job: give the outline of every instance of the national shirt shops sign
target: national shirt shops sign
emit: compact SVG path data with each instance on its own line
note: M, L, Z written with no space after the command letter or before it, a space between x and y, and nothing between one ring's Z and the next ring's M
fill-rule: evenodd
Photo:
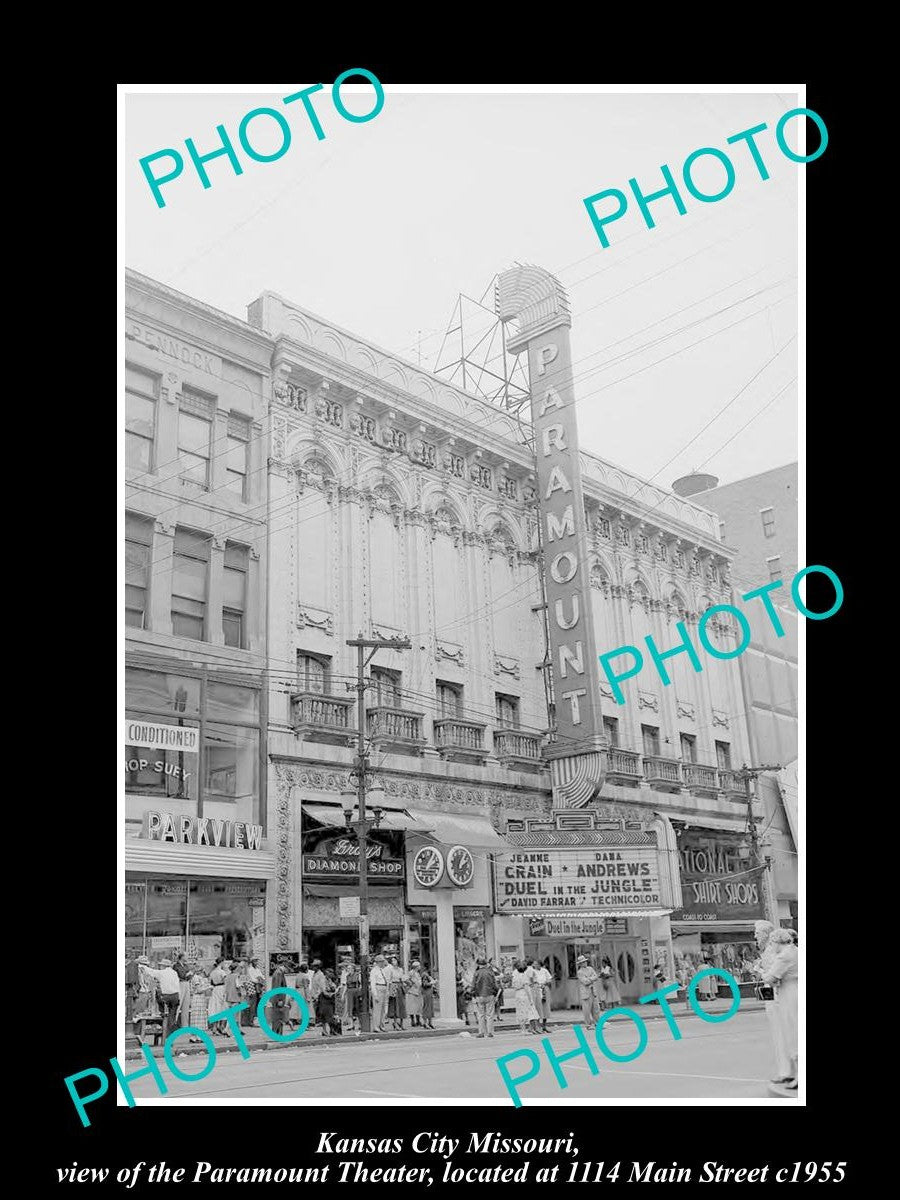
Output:
M682 829L676 833L682 879L682 907L671 914L671 921L752 921L766 919L761 884L761 872L757 870L745 837L727 832Z
M574 912L608 912L661 907L658 850L654 847L591 847L566 849L527 850L497 857L495 874L496 908L498 913L510 914L536 912L548 915L563 915Z

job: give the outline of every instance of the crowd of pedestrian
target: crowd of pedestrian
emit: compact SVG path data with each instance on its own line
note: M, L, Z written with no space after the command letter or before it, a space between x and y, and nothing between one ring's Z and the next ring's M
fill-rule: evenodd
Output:
M191 964L183 952L178 952L173 959L162 957L154 967L146 954L127 960L125 969L126 1021L132 1023L139 1039L152 1032L164 1039L174 1030L188 1025L206 1029L209 1012L216 1013L245 1000L249 1006L240 1013L240 1026L249 1028L256 1023L256 1008L259 998L266 989L266 979L256 958L227 959L219 958L210 966ZM218 1021L210 1029L217 1036L232 1037L226 1021Z

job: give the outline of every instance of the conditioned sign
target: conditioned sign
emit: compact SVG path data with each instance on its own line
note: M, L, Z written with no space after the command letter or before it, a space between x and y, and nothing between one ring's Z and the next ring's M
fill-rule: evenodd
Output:
M661 903L657 849L649 847L586 848L531 850L498 858L496 869L496 907L498 912L511 913L526 911L563 915L567 912L590 912L659 907Z

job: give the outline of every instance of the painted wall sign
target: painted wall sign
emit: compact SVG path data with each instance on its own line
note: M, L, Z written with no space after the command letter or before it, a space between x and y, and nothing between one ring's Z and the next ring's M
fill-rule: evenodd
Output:
M443 856L438 848L430 845L421 847L416 853L413 859L413 874L416 882L423 887L433 887L438 883L444 873L444 861Z
M144 344L155 350L165 357L212 375L221 376L222 370L222 362L221 358L145 325L129 320L127 324L127 335L130 339Z
M755 864L746 839L736 833L690 829L678 831L677 836L682 885L682 907L671 914L671 921L765 920L760 872L753 870Z
M613 912L617 909L656 908L661 906L658 853L656 847L624 847L530 850L498 857L495 872L496 910L503 913L534 912L563 916L569 911L595 912Z
M256 850L261 849L262 826L244 822L148 811L144 814L142 836L147 839L165 842Z
M449 881L457 887L470 887L474 879L475 869L474 859L471 852L466 846L456 845L447 850L446 863L446 873Z
M139 720L125 720L125 744L129 746L156 749L180 750L191 753L197 753L199 746L199 728L193 727L177 726L153 723Z

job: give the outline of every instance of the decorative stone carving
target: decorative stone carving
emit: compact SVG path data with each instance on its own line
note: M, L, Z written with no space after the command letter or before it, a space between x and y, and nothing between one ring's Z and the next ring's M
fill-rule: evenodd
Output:
M673 567L679 570L685 570L685 552L680 548L675 548L672 555L672 559Z
M336 402L328 399L324 396L319 396L315 402L315 414L326 423L336 428L343 428L343 406Z
M590 577L590 583L591 587L599 589L605 598L609 598L611 593L611 586L610 581L603 570L599 567L595 565L591 570Z
M638 701L639 709L646 708L658 713L659 711L659 700L656 695L639 690L638 695Z
M650 551L650 542L649 537L645 534L638 534L635 539L635 549L637 553L644 555L649 555Z
M611 523L609 519L601 515L597 515L594 520L594 531L597 537L606 541L611 541Z
M307 413L308 407L308 394L306 389L283 380L277 379L273 381L273 395L275 400L300 413Z
M407 449L407 434L401 430L396 429L392 427L383 427L381 431L381 440L383 445L388 449L394 452L401 453L405 453Z
M463 647L440 639L435 639L435 661L448 660L454 662L461 667L464 666L465 659Z
M517 498L517 487L516 480L506 475L501 475L498 481L497 488L498 493L508 499L515 501Z
M631 543L631 536L630 531L626 525L620 522L616 526L616 541L619 546L629 546Z
M475 484L486 490L492 490L492 471L488 468L476 463L470 468L469 477Z
M284 459L286 451L286 442L288 426L286 421L276 416L273 420L271 435L271 453L277 459Z
M412 444L410 455L410 459L426 467L433 468L436 464L436 446L422 439L416 439Z
M601 682L600 685L600 691L603 696L607 698L612 699L613 697L613 693L611 688L608 684Z
M371 443L375 443L377 436L376 423L374 419L358 412L351 414L348 422L351 432Z
M692 721L696 721L696 711L694 705L676 700L676 708L677 716L688 719Z
M662 538L657 538L655 545L655 560L662 563L666 563L668 559L668 548L665 542Z
M321 630L329 636L333 636L334 628L333 615L329 612L306 607L298 604L296 621L298 628L312 627Z
M442 462L443 468L451 475L461 479L465 477L465 462L464 458L451 452L446 452L443 457Z
M506 656L496 655L494 659L494 674L499 675L504 674L509 675L519 680L521 676L520 664L518 660Z
M727 729L730 727L730 723L728 715L714 708L712 710L712 724L715 726L719 726Z

